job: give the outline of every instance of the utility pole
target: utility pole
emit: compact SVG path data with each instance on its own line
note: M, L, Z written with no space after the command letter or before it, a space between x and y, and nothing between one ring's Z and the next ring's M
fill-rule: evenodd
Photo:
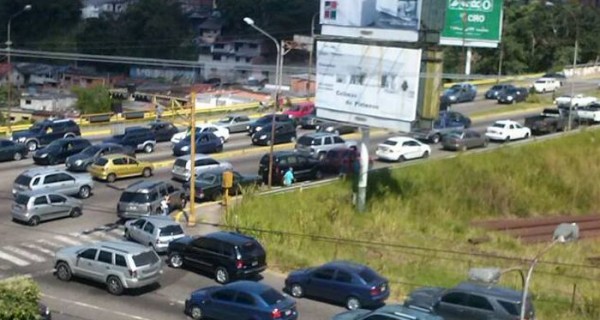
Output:
M309 55L308 70L306 88L307 97L309 96L311 79L312 72L313 58L314 43L315 39L314 40L315 34L315 22L316 18L319 14L319 12L318 12L313 15L311 22L311 47L309 51Z
M189 207L188 222L188 226L192 227L196 225L195 198L195 194L196 168L195 164L196 146L196 133L195 135L196 127L196 93L192 92L190 95L191 106L190 107L191 111L190 116L190 128L191 126L190 135L190 181L190 192Z
M359 172L358 183L357 208L358 212L364 212L366 208L368 178L369 164L369 153L368 148L370 137L370 131L369 127L360 127L361 134L360 153L360 168Z

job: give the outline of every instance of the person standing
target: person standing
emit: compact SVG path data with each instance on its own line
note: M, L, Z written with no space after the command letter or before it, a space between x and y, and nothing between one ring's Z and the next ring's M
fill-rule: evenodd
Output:
M160 204L161 209L164 216L168 216L169 214L169 205L170 199L169 195L165 195L163 199Z
M292 166L291 168L290 166L286 172L283 179L284 186L291 186L295 179Z

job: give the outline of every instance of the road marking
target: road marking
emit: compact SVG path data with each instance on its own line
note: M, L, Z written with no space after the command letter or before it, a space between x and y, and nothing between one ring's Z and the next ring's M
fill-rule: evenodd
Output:
M25 247L39 251L48 255L53 256L55 255L55 252L42 247L34 244L30 244L26 243L28 244L23 244Z
M82 243L78 241L72 239L68 237L60 235L58 235L54 236L54 240L55 239L68 244L71 245L81 245Z
M10 251L29 260L37 262L44 262L47 260L46 259L40 256L25 250L12 246L5 246L1 249Z
M47 245L54 248L60 248L64 247L64 244L60 244L53 242L52 242L47 239L40 239L35 241L41 244L46 245Z
M9 254L2 251L0 251L0 259L5 260L16 265L24 267L24 266L28 266L30 263L27 261L23 260L19 258Z
M113 310L107 309L93 305L78 301L67 299L57 297L43 293L40 293L42 297L55 300L61 302L72 305L76 305L82 307L113 314L122 317L138 320L151 320L151 319L130 314Z

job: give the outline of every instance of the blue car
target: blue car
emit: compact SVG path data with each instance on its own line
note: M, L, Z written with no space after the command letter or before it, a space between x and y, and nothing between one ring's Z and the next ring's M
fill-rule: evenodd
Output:
M222 140L211 132L203 132L196 135L195 139L196 141L196 153L208 154L223 151L223 144ZM180 156L190 154L191 136L187 136L184 140L174 145L172 151L175 156Z
M365 306L374 306L381 305L389 296L389 289L388 280L378 274L370 268L364 265L346 261L333 261L318 267L297 270L290 273L285 281L285 290L290 293L293 297L299 298L304 296L336 303L344 304L347 309L352 310L358 309Z
M295 301L267 285L261 283L250 281L239 281L219 287L215 286L196 290L192 293L190 298L185 301L185 314L196 320L201 319L228 320L238 319L269 320L275 319L282 320L293 320L298 319L298 314Z
M443 318L431 313L431 311L426 309L412 306L405 306L396 304L394 305L387 305L373 311L366 310L362 309L344 312L333 316L331 320L377 320L375 319L384 320L444 320Z

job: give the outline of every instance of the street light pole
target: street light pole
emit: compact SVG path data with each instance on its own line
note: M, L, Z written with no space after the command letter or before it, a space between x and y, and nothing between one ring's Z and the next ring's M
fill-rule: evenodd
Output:
M275 106L272 112L271 131L271 136L269 156L268 183L268 187L271 188L272 184L273 158L274 146L275 125L275 121L276 113L279 108L279 98L281 86L281 75L282 49L279 43L275 38L265 31L255 25L254 20L248 17L244 17L243 21L250 26L271 40L272 40L276 47L277 54L276 63L276 73L275 77L276 83Z
M12 75L11 52L11 48L12 44L11 37L11 28L12 20L23 13L27 11L31 10L32 6L30 4L26 4L22 9L11 16L8 21L7 26L7 36L6 47L7 55L8 71L7 82L8 86L7 91L7 120L8 132L12 133L11 119L12 105Z
M308 70L306 88L307 98L309 95L310 87L312 70L313 58L314 43L315 29L315 23L316 19L319 14L319 12L318 12L313 15L311 22L311 47L309 51L309 55Z

